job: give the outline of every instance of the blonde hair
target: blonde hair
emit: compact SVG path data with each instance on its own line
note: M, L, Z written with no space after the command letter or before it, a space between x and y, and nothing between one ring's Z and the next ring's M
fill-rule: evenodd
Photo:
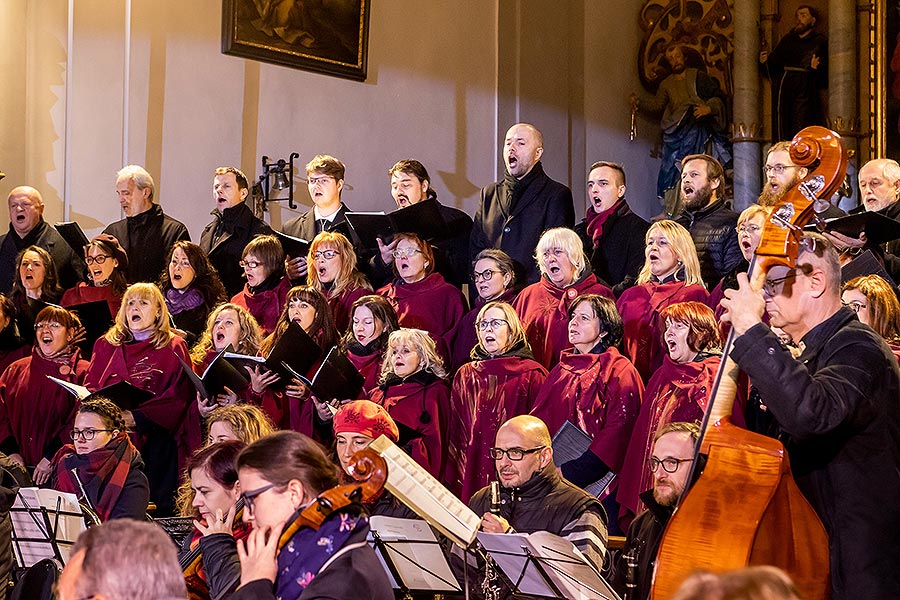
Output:
M560 248L564 250L575 269L573 281L578 281L584 272L587 265L588 259L584 252L583 244L578 234L567 228L559 227L547 230L540 237L535 250L534 258L542 275L547 276L543 259L544 252L554 248Z
M216 307L207 318L205 329L201 337L191 351L192 362L196 365L203 363L209 350L214 347L212 340L212 333L216 319L224 310L232 310L236 312L241 333L238 342L238 347L233 350L239 354L256 355L262 339L262 332L255 318L243 307L233 303L223 303Z
M484 305L479 311L474 325L478 341L477 346L483 351L485 350L481 345L481 339L479 332L478 323L484 319L487 311L493 308L497 308L503 312L509 328L509 337L506 347L501 350L505 351L524 341L527 346L526 332L515 310L510 304L500 301L493 301Z
M256 406L249 404L235 404L216 407L207 417L207 431L216 422L227 422L234 433L243 444L248 445L263 437L267 436L278 430L263 410Z
M310 246L307 257L308 266L307 285L316 289L324 294L325 290L318 276L318 270L312 267L315 257L315 253L324 247L337 251L341 258L341 267L328 294L329 299L339 297L346 289L356 289L361 288L372 292L372 287L364 275L356 268L357 262L357 256L351 243L342 233L324 231L315 236Z
M770 216L773 209L773 206L764 206L757 204L753 204L741 212L737 221L737 225L739 226L762 214L764 222Z
M414 349L419 359L419 370L427 371L442 379L447 376L442 358L438 355L435 342L425 330L402 328L391 333L388 339L387 347L382 364L379 383L384 384L390 375L394 374L393 365L393 358L397 353L398 349L403 346L408 346Z
M149 339L157 350L168 345L176 336L172 331L170 323L170 316L163 296L159 288L154 283L136 283L127 288L122 298L122 302L114 324L104 335L105 340L116 347L135 339L127 323L126 314L128 303L132 298L151 301L156 305L158 313L154 321L154 331Z
M702 279L699 260L694 243L689 233L683 226L672 220L661 220L651 225L645 237L645 242L649 243L650 236L657 230L665 236L677 257L680 261L685 271L685 285L705 285ZM650 261L646 259L636 281L638 285L648 283L651 279Z

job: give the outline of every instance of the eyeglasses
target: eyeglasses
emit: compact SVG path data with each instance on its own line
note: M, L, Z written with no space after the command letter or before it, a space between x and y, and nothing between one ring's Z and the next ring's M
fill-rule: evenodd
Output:
M842 305L851 309L853 312L858 314L861 309L867 308L867 305L857 301L845 302L842 301Z
M689 459L665 458L660 460L655 457L651 457L649 463L649 468L651 473L655 473L661 465L663 470L668 473L672 473L676 472L682 463L686 463L693 462L694 459Z
M489 449L489 455L494 460L501 460L504 454L512 461L521 461L525 456L539 451L545 448L547 446L539 446L539 447L528 449L515 448L505 449L495 447Z
M311 177L307 178L307 182L309 186L314 186L318 184L324 184L330 180L334 180L334 177L328 176L323 176L319 177Z
M773 174L777 175L781 175L787 169L799 168L794 165L789 165L777 164L772 166L766 165L763 169L764 173L767 175Z
M72 440L75 441L79 437L83 438L86 441L92 441L98 432L110 432L115 431L110 429L89 429L91 428L79 430L74 428L70 433Z
M280 485L276 483L271 483L254 490L252 490L241 494L240 499L242 499L244 503L245 509L249 510L251 513L254 512L254 507L255 499L262 494L271 489Z
M502 319L491 319L489 320L482 320L477 323L479 330L484 331L491 330L495 330L505 325L509 325L507 321Z
M763 292L770 296L775 296L780 290L783 283L789 279L796 277L796 271L792 271L783 277L772 279L765 279L763 286Z
M34 325L35 331L40 331L44 329L49 329L53 331L59 331L63 326L62 324L55 322L41 322Z
M85 263L89 266L96 263L96 264L100 265L104 264L107 259L112 257L108 255L98 255L96 256L87 256L85 259Z
M477 282L480 280L487 281L491 280L492 276L496 273L499 274L503 272L489 269L486 270L481 272L473 272L474 281Z
M744 224L735 228L735 231L740 234L741 233L745 233L754 234L760 231L762 228L761 226L754 224Z
M327 260L331 260L338 255L338 250L329 249L328 250L316 251L314 254L314 259L318 259L323 258Z
M405 249L398 249L393 251L392 254L393 258L411 257L416 254L422 253L422 251L418 249L414 248L407 248Z
M254 269L262 265L262 262L258 261L245 261L241 260L239 264L242 268L247 269Z

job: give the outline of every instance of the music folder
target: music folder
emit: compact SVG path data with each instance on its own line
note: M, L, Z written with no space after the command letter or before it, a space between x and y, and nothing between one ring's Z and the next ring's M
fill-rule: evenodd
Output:
M83 386L48 375L47 377L71 393L83 402L94 397L106 398L114 403L121 409L127 411L132 411L154 396L152 392L139 388L124 380L119 381L94 392Z
M567 419L553 437L552 442L554 464L558 467L565 463L579 458L588 451L592 442L591 436L577 425ZM596 497L604 493L615 477L615 473L609 471L606 475L584 487L585 491Z
M859 238L861 234L865 232L868 243L878 245L900 238L900 222L875 211L864 211L826 220L822 224L813 222L805 226L803 230L817 232L830 232L835 231L852 238Z
M88 239L79 224L74 222L58 222L54 226L59 233L78 257L84 257L85 253L85 247L88 243Z
M365 380L358 370L338 347L334 346L328 353L313 376L309 379L303 374L294 372L294 376L303 381L321 401L332 402L336 400L352 400L357 398L364 385Z
M441 214L439 203L433 198L388 213L378 212L346 212L347 223L365 249L377 249L376 238L380 238L384 244L390 243L394 235L400 233L414 233L424 240L437 241L452 236Z
M307 257L310 246L310 242L304 239L288 235L278 231L273 232L281 244L285 254L291 258L303 258Z
M295 322L291 322L274 346L267 357L252 356L229 352L224 353L224 358L233 364L238 370L242 370L246 366L260 366L279 375L281 379L274 386L283 387L290 383L296 374L306 375L322 356L322 350L314 340Z
M232 347L228 348L218 353L209 364L201 375L197 375L191 366L178 356L183 369L202 397L207 400L214 400L220 394L224 393L226 387L235 393L247 387L249 380L249 376L245 371L243 372L225 359L224 354Z
M110 310L109 303L105 300L87 302L67 307L67 310L77 314L81 323L85 330L85 349L88 350L93 347L94 342L105 334L113 324L114 318Z

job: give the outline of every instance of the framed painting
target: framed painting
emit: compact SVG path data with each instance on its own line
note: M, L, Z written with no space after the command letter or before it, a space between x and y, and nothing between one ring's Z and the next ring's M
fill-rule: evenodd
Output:
M361 81L367 77L367 63L368 23L371 0L334 0L327 2L304 0L223 0L222 31L222 53Z

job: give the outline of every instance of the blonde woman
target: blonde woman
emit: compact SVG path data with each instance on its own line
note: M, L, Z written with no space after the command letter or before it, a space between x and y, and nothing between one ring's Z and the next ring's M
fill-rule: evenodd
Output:
M307 285L321 292L326 298L331 308L336 331L343 333L350 322L351 308L354 302L361 297L372 292L372 287L366 278L357 268L357 258L351 243L344 235L335 232L323 231L314 238L310 246L307 259L308 266Z
M169 314L162 293L154 283L136 283L126 290L115 323L102 338L97 340L84 385L94 391L124 380L154 395L131 410L122 412L126 425L136 434L134 442L145 458L152 499L162 516L172 513L179 461L186 459L190 451L179 435L189 404L195 400L196 392L183 370L178 358L189 363L190 359L185 341L171 331Z
M749 264L755 253L760 241L764 225L772 211L772 207L766 207L754 204L740 213L735 231L743 259L734 269L724 275L722 279L710 293L708 304L714 311L718 320L724 311L718 306L724 295L724 291L728 289L737 289L737 274L742 273L748 273ZM723 326L723 331L727 332Z
M478 343L472 351L472 361L463 365L454 377L450 400L451 414L448 466L445 481L465 502L494 477L495 464L488 454L500 425L512 417L529 413L547 376L547 370L534 360L524 329L513 307L508 302L488 302L479 312L475 324Z
M395 421L421 434L417 439L412 441L409 450L410 456L437 478L442 478L445 464L444 448L449 406L449 389L446 379L447 374L442 359L437 352L434 340L425 331L406 328L391 332L381 371L380 385L370 392L372 401L381 404Z
M622 318L624 327L623 342L623 351L637 369L645 384L662 362L665 353L662 340L662 330L665 325L658 322L660 311L671 304L690 301L708 302L709 295L703 283L698 256L689 232L679 224L669 219L653 223L647 233L645 252L646 261L637 279L637 285L623 292L617 302L617 308Z
M543 233L537 245L534 256L541 273L541 280L525 288L516 299L513 304L524 325L536 361L548 369L557 364L561 352L570 347L567 333L568 311L577 296L590 293L613 298L612 290L598 281L584 252L582 241L573 230L565 228L552 228Z

